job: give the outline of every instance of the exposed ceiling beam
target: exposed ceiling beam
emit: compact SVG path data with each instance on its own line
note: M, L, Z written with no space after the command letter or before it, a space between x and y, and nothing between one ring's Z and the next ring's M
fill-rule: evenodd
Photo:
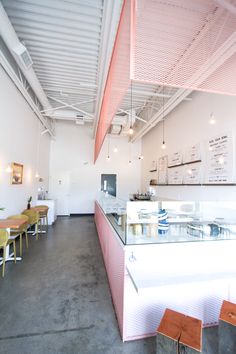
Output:
M60 106L56 107L52 109L50 109L42 110L41 113L44 113L52 111L52 113L55 111L69 106L70 107L72 108L74 106L85 104L92 102L93 102L96 100L94 99L90 100L88 100L80 102L77 102L73 104L68 105L67 103L64 104Z
M136 119L141 121L145 123L147 123L147 121L140 117L135 114L132 115L131 109L129 112L129 110L125 110L120 108L118 111L119 112L125 113L131 117L137 118ZM134 108L133 109L134 111Z
M19 46L20 42L12 25L0 1L0 34L8 48L11 53L16 60L24 75L44 108L50 108L50 104L44 92L34 71L32 67L27 69L20 63L19 59L14 50Z
M54 101L60 103L64 105L64 109L66 107L74 108L72 109L75 110L81 113L82 113L87 116L92 118L93 120L94 116L89 113L83 110L78 108L73 105L69 104L66 103L61 100L55 98L51 96L49 96L47 97Z
M124 0L115 0L117 1L109 0L104 0L103 12L103 17L101 33L101 38L100 54L98 71L99 73L98 80L97 99L95 109L94 120L93 135L95 138L99 118L100 112L103 96L106 80L111 58L116 33L120 15L121 8Z
M53 137L54 137L54 133L51 126L50 126L48 122L42 114L32 98L29 94L23 83L12 68L8 61L5 57L1 50L0 51L0 63L6 72L19 90L29 105L36 116L41 122L43 126L47 129L49 134Z
M56 85L55 86L45 85L44 86L45 90L47 91L60 93L61 92L71 94L78 95L92 96L96 96L96 93L84 92L88 89L80 86L78 90L74 90L70 88L65 89L61 89L61 87Z

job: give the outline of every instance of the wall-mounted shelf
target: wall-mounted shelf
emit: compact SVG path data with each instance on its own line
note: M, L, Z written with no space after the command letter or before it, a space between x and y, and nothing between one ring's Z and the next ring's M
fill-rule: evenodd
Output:
M236 183L229 183L225 184L221 183L213 184L207 184L204 183L200 184L158 184L158 186L236 186Z
M202 160L194 160L196 161L187 162L176 165L170 166L167 167L169 168L173 168L182 166L196 163L202 162Z

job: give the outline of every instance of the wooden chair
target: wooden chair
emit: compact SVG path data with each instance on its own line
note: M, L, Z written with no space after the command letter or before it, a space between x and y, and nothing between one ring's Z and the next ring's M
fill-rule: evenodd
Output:
M41 210L39 210L39 214L40 222L41 226L45 225L47 230L48 230L48 213L49 207L45 205L39 205L36 207L41 208L43 209ZM43 232L43 230L40 231Z
M1 229L0 232L0 249L3 249L2 267L2 276L3 278L5 274L5 270L6 252L6 247L9 246L9 248L11 244L13 244L14 254L14 260L16 264L16 248L15 239L9 239L9 234L7 230Z
M36 234L36 238L38 241L38 227L40 219L39 217L39 213L36 211L31 209L27 209L23 211L22 214L27 216L28 218L28 226L30 227L35 226L35 230L34 232L28 231L28 233L31 233Z
M27 230L29 221L29 217L25 215L21 214L17 214L19 215L13 215L8 217L8 219L18 219L25 220L25 223L18 229L17 230L11 229L10 233L10 237L13 238L14 236L15 240L17 237L20 237L20 255L22 258L22 238L24 233L26 237L26 246L28 250L28 235Z

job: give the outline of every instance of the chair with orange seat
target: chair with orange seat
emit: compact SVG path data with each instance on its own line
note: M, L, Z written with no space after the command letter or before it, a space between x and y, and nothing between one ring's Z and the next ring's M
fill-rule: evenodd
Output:
M4 277L5 271L6 250L7 246L11 247L9 246L12 244L13 244L14 254L14 260L16 264L16 248L15 239L10 239L9 237L9 233L8 231L4 229L0 229L0 249L3 249L2 266L2 277Z

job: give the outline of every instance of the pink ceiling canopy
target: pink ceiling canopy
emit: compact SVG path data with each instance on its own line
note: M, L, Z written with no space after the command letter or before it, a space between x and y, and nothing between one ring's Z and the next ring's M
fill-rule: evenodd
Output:
M221 0L125 0L123 7L104 95L96 137L95 152L95 161L99 153L103 142L115 114L130 84L131 80L139 82L212 92L232 95L236 95L236 1Z

